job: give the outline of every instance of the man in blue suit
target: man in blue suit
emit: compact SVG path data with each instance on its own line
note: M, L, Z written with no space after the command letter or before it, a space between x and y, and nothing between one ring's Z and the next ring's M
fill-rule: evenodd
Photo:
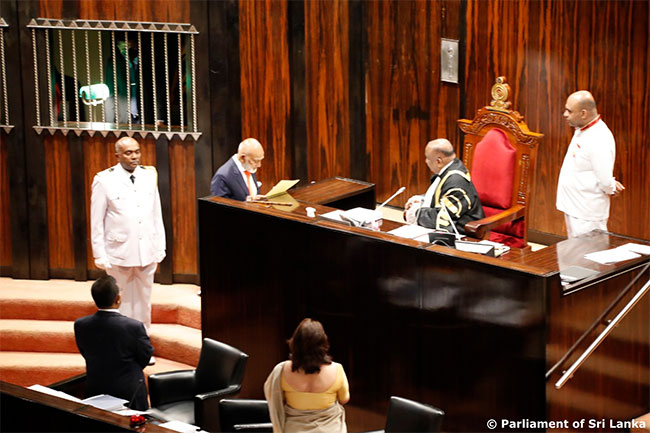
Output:
M245 201L247 197L256 198L258 194L261 183L257 183L256 170L261 167L264 156L264 151L261 144L255 138L248 138L240 143L237 154L233 155L230 159L219 168L211 180L211 195L229 198L241 201Z
M143 370L147 365L153 353L153 349L143 323L120 314L119 309L121 298L116 281L112 276L106 275L101 277L92 285L91 294L98 309L97 313L75 320L74 327L76 342L80 352L85 359L87 376L85 394L89 397L100 394L107 394L133 402L132 408L138 410L148 410L147 391L144 381Z

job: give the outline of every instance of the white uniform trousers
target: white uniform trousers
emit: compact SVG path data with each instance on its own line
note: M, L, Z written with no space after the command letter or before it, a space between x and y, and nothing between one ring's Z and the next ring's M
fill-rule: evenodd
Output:
M122 302L119 308L120 313L126 316L140 321L144 323L147 333L150 334L151 320L151 295L154 279L154 274L158 265L156 262L149 265L141 267L135 266L131 267L112 265L112 267L106 270L107 274L114 277L120 290Z
M585 220L577 218L564 214L565 218L565 223L567 231L568 238L573 238L592 231L597 229L607 231L607 219L603 220L593 221Z

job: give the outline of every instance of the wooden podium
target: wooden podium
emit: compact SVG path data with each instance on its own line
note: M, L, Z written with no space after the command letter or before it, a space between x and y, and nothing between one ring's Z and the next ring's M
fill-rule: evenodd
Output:
M301 201L291 212L284 209L214 197L199 199L200 261L203 335L235 346L249 354L241 397L263 398L262 384L275 364L288 358L287 339L304 316L320 320L329 336L333 358L344 365L350 382L351 401L346 407L350 431L382 428L391 394L434 405L446 411L443 431L487 431L487 420L542 420L612 417L628 420L648 411L650 390L648 348L650 336L648 295L643 299L599 349L599 358L590 359L560 391L553 388L556 374L547 381L544 375L619 291L650 256L597 268L599 276L562 288L559 272L562 267L583 263L582 254L620 245L631 241L611 234L597 233L580 240L569 240L533 253L513 250L498 259L393 236L385 232L400 225L385 220L380 232L347 226L317 217L333 209L317 203L312 195L312 203ZM618 392L634 393L635 401L608 409L596 402L619 398ZM608 379L610 367L629 361L626 381ZM497 427L496 431L540 430L529 425L514 429ZM316 207L317 218L307 217L305 207Z

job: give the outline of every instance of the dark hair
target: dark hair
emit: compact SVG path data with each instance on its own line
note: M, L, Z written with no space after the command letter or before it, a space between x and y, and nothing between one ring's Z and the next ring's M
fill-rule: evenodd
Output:
M301 369L307 374L311 374L320 372L320 367L325 364L331 364L332 358L328 353L330 346L329 342L322 325L319 321L306 318L298 325L293 335L288 341L289 346L291 353L290 358L292 361L292 372Z
M109 275L104 275L94 282L91 288L91 294L97 307L102 309L111 307L114 303L119 292L119 289L114 278Z

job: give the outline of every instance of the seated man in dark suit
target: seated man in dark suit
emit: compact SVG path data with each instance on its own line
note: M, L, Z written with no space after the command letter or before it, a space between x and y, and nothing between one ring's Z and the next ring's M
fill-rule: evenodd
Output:
M476 190L471 180L469 172L462 162L457 158L452 144L447 139L437 139L429 142L425 148L425 162L434 175L431 180L431 184L425 195L417 195L410 198L405 207L404 218L409 223L453 233L452 220L460 234L465 234L464 227L466 223L483 218L485 216Z
M255 138L248 138L240 143L237 154L233 155L230 159L219 168L211 180L211 194L215 196L225 197L241 201L245 201L247 197L256 198L258 195L258 189L261 184L257 180L256 174L257 169L261 167L264 156L264 151L261 144Z
M95 314L78 319L74 324L76 343L86 362L86 397L102 394L106 394L132 401L132 409L143 410L148 409L147 390L144 381L143 370L147 365L154 351L142 322L120 314L118 309L121 302L119 289L114 278L107 275L101 277L92 285L91 293L98 310Z

